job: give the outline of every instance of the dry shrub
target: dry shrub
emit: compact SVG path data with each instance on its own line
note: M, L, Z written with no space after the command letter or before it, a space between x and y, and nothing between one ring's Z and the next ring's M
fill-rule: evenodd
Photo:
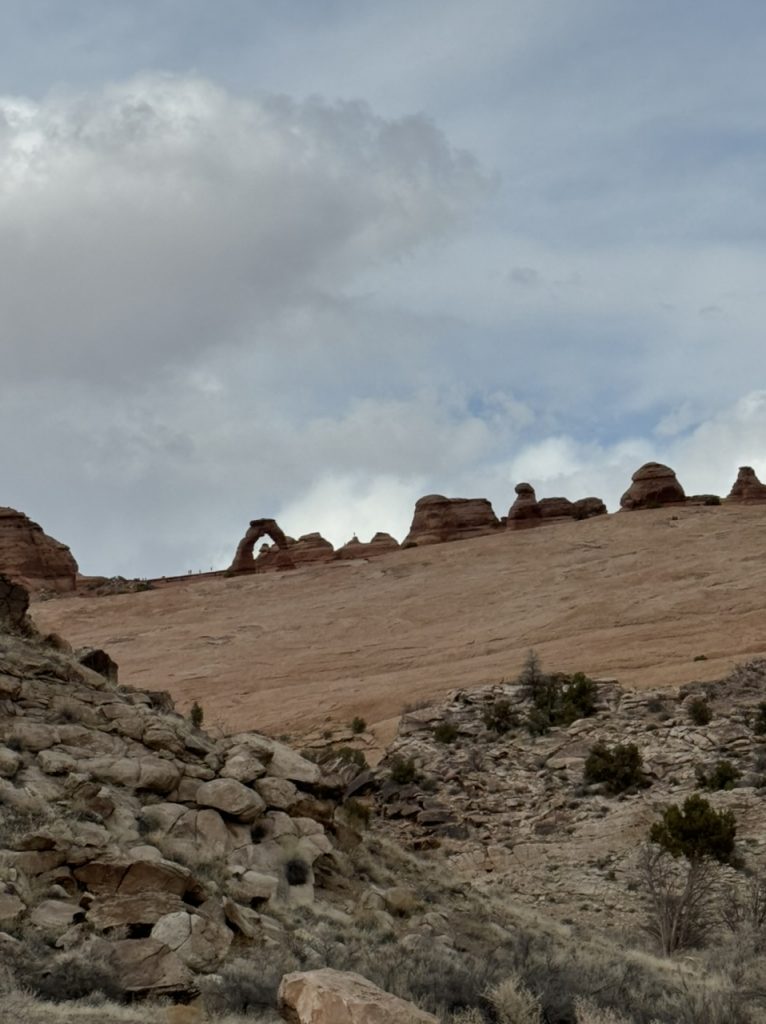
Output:
M603 1009L592 1002L578 997L575 1001L576 1018L577 1024L632 1024L632 1021L626 1017L619 1015L611 1009Z
M496 1013L499 1024L540 1024L541 1018L541 1012L540 1001L523 983L518 975L513 974L493 987L487 995Z

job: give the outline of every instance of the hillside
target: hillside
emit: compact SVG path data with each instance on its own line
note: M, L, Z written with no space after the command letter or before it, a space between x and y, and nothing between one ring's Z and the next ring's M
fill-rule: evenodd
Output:
M376 725L383 741L392 737L392 721L406 704L514 676L529 648L536 648L547 667L618 678L622 684L651 687L722 677L741 659L766 654L766 510L761 506L689 507L640 511L392 553L373 560L301 568L287 573L191 580L145 592L98 598L71 596L33 604L33 617L41 630L58 632L76 644L104 646L120 664L121 681L139 687L169 690L183 710L195 699L205 707L207 724L298 735L360 715Z

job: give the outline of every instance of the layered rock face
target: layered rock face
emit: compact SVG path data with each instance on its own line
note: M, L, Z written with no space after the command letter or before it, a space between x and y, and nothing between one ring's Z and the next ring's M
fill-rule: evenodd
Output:
M738 476L726 500L731 502L747 504L766 503L766 486L760 481L752 467L744 466L739 468Z
M428 495L419 499L416 504L410 531L401 546L405 548L469 538L488 534L498 528L500 524L488 500L481 498L470 499L450 498L440 495Z
M262 518L251 521L248 530L238 545L233 561L227 572L232 573L251 573L259 570L253 552L254 547L258 540L267 536L274 542L276 553L268 568L288 569L294 568L294 564L287 551L288 545L288 540L274 519L268 518ZM261 572L265 566L260 565Z
M686 499L684 489L678 481L675 472L668 466L654 462L648 462L641 467L633 474L631 485L621 498L620 504L623 509L639 509L684 503Z
M44 533L41 527L23 514L11 508L1 507L0 512L0 571L31 590L50 590L58 592L68 592L75 590L78 568L76 562L67 546Z
M383 532L377 532L368 544L361 542L357 538L353 538L335 552L338 559L356 559L373 557L400 549L400 545L390 534Z

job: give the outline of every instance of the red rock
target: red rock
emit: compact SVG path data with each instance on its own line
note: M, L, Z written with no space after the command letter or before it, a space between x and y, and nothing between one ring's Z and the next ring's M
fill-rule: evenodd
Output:
M22 513L10 508L0 507L0 570L14 581L33 591L46 589L58 592L68 592L75 590L78 567L68 547L43 532L42 528Z
M266 536L270 537L277 549L272 563L269 567L284 569L294 568L294 564L288 552L288 541L283 532L274 519L266 518L252 520L245 535L239 543L232 564L229 569L228 573L250 573L263 570L264 566L257 567L253 552L254 546L259 539Z
M540 515L543 520L570 518L574 516L574 504L568 499L564 497L540 498L539 505Z
M542 513L533 488L529 483L521 482L516 486L515 490L517 497L509 511L506 524L507 528L516 530L538 526L542 521Z
M749 504L766 502L766 485L760 482L753 468L748 466L739 467L737 478L726 500L733 502Z
M575 501L572 514L574 519L583 519L595 516L607 514L607 508L604 502L599 497L587 497Z
M317 532L301 535L303 536L289 545L289 554L296 565L324 563L332 560L335 556L335 551L332 544L324 538Z
M419 499L416 504L410 531L401 546L405 548L481 536L492 532L500 526L489 501L482 498L471 499L449 498L439 495L428 495Z
M649 461L632 475L632 484L623 495L620 502L622 509L637 509L680 504L686 501L685 493L673 470L665 465Z
M384 532L379 532L374 535L369 543L364 543L354 537L336 551L335 557L339 559L353 559L374 557L395 550L399 550L400 546L396 540L389 534Z

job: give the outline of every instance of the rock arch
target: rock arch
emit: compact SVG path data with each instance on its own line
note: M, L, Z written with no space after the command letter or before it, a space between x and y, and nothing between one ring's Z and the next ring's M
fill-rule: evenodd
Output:
M253 553L254 547L258 540L264 537L269 537L278 550L278 568L283 569L296 568L288 552L288 540L274 518L263 518L250 521L250 525L244 536L239 543L232 563L228 571L232 573L251 573L259 571Z

